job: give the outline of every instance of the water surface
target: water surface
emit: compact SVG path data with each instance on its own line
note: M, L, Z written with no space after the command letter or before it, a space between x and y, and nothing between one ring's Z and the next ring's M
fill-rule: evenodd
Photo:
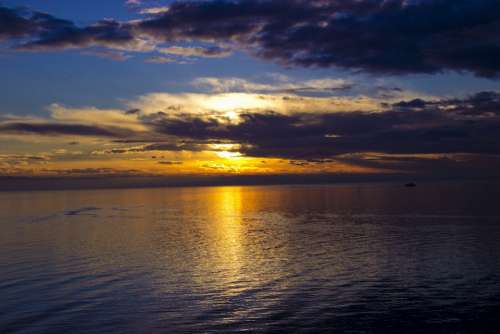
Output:
M500 329L500 219L499 190L494 184L470 183L431 183L408 189L397 184L318 186L227 187L0 193L0 333L232 333L236 332L291 333L498 333Z

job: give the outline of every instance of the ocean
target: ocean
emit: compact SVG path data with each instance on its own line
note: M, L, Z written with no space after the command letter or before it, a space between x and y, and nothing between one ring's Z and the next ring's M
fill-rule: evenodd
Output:
M411 189L395 183L326 185L219 187L20 192L0 192L0 333L398 333L499 333L500 327L500 186L485 182L428 182Z

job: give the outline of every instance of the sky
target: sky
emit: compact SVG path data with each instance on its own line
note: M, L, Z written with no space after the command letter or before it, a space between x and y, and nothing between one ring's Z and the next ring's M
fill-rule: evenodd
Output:
M172 1L139 0L79 1L52 0L0 0L0 177L54 178L159 176L173 179L205 176L328 175L394 175L445 177L497 177L500 164L500 5L496 0L196 0Z

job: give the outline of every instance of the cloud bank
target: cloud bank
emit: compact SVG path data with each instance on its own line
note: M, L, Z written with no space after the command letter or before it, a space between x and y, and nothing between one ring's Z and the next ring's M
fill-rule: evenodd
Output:
M304 106L298 109L284 107L273 110L273 104L268 104L269 108L255 107L231 113L232 109L219 111L209 109L213 102L202 95L177 95L177 102L184 100L184 105L168 105L171 95L149 95L129 104L134 109L100 111L92 108L70 109L57 105L51 107L52 120L6 119L0 122L0 135L76 136L105 138L122 146L105 150L102 154L122 154L134 152L161 151L187 151L191 152L218 151L220 147L247 157L284 159L316 162L361 154L409 155L436 154L461 154L500 155L500 92L482 92L463 98L405 100L389 103L380 103L379 108L360 110L333 109L328 111L320 108L332 103L337 98L322 98L280 97L298 99ZM225 93L211 98L224 100ZM101 117L99 124L93 122L100 113ZM279 97L273 96L271 102L280 101ZM200 104L200 100L207 101L204 107ZM257 95L256 99L264 99L264 95ZM301 110L319 106L319 109ZM353 106L359 106L353 98Z
M184 115L180 117L173 117L163 114L145 115L142 120L156 132L196 141L215 140L232 142L241 145L240 152L248 156L311 160L329 158L347 154L376 152L390 154L424 154L449 153L500 154L500 94L493 92L482 92L463 99L448 99L429 101L419 99L387 105L385 111L317 112L287 114L265 111L241 114L239 122L229 122L213 117L204 118L193 115Z
M19 50L51 50L98 47L137 52L154 52L172 54L183 56L210 57L229 56L232 49L245 51L261 59L277 62L286 66L311 67L335 67L378 74L435 73L445 71L466 71L482 77L498 77L500 70L500 41L497 33L500 29L500 3L495 0L352 0L348 1L328 0L210 0L206 1L179 1L139 19L125 22L108 19L84 26L40 12L0 7L0 38ZM210 44L209 48L197 45L179 47L179 43Z

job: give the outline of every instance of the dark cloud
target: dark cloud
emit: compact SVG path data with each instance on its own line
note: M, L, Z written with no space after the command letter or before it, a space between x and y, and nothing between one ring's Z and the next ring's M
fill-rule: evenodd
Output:
M325 0L321 1L299 0L282 1L278 0L245 0L235 1L214 0L210 1L187 1L173 3L168 12L138 23L134 29L163 41L194 40L222 42L235 41L257 56L294 66L311 66L328 67L333 66L376 73L433 73L445 70L467 70L482 76L497 76L500 70L500 44L496 33L500 28L500 3L495 0L452 0L410 1L400 0L383 1L371 0L349 1Z
M51 29L46 29L40 34L38 39L31 41L20 46L19 49L26 50L47 50L71 48L83 48L95 46L102 46L112 48L135 48L137 40L129 30L126 25L113 20L103 20L90 26L81 28L68 21L64 21Z
M498 176L498 171L500 167L500 155L470 154L461 154L430 156L405 156L361 154L348 154L342 156L336 157L334 161L352 165L381 170L394 171L412 171L422 175L439 175L443 177L459 177L475 175L486 177Z
M400 110L411 110L415 111L420 110L435 110L446 111L449 113L454 113L463 117L470 116L481 116L485 117L492 116L500 116L500 93L489 91L481 92L464 99L453 99L433 101L428 101L421 99L416 99L409 101L404 101L394 104L394 107Z
M34 32L36 26L30 20L25 18L20 15L18 11L8 8L0 7L0 40L9 38L20 37Z
M144 122L156 132L178 137L196 142L227 141L242 145L240 152L248 156L285 158L299 160L324 159L352 153L378 152L392 154L466 153L485 154L500 154L500 118L498 114L500 107L499 94L491 92L480 93L463 100L455 99L436 101L417 100L396 104L385 112L355 112L280 114L272 112L242 114L240 123L229 123L216 118L202 118L186 115L174 118L163 115L143 118Z
M35 35L43 33L45 31L56 30L67 24L71 24L69 21L61 20L45 13L33 12L21 8L13 9L0 6L0 39L9 39Z
M145 36L155 39L157 43L187 41L204 42L221 45L236 45L259 57L291 66L337 67L383 74L434 73L446 70L469 71L481 76L496 77L500 72L500 41L498 35L500 28L500 2L496 0L425 0L418 1L396 0L358 0L354 1L324 0L210 0L206 1L177 1L170 5L168 11L140 20L122 23L112 20L105 20L86 27L79 27L71 22L55 18L46 14L33 13L28 18L13 10L0 7L0 37L9 38L30 36L31 40L23 45L23 49L45 49L99 46L130 49L140 48L138 38Z
M206 148L204 144L200 144L189 142L184 142L182 141L174 142L173 141L169 143L155 143L144 146L140 148L134 149L135 152L160 151L186 151L197 152L205 150Z
M72 124L50 123L40 123L17 122L13 123L0 123L0 133L26 134L49 135L65 135L84 136L107 137L121 137L130 135L130 131L124 129L114 128L104 128L90 125Z
M127 115L135 115L140 114L141 110L137 108L132 109L128 110L124 113Z
M47 38L53 35L57 32L61 33L72 28L76 28L74 24L70 21L58 18L45 13L29 10L25 8L21 8L13 9L0 6L0 39L31 38Z
M55 17L45 13L30 10L26 8L16 9L7 8L0 5L0 40L12 40L16 42L15 48L19 50L49 50L71 48L85 48L97 46L120 49L139 49L143 46L130 30L130 24L116 21L111 19L100 21L85 27L80 27L71 21ZM113 52L98 50L92 52L96 55L111 57L122 61L127 55Z
M128 144L133 144L142 143L145 145L130 147L114 148L96 152L99 154L121 154L140 153L152 151L183 151L198 152L206 150L210 142L201 142L197 143L193 141L173 138L159 142L154 142L157 135L149 139L141 140L137 141L133 140L117 141L117 143ZM154 160L157 157L153 157Z

